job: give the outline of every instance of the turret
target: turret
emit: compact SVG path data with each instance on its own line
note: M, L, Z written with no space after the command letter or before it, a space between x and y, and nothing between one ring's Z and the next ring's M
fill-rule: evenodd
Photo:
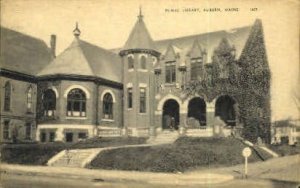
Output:
M135 25L131 32L127 41L119 54L121 56L123 65L124 102L124 125L127 129L129 135L136 136L148 136L150 130L153 123L152 123L154 112L153 105L155 91L154 80L154 67L160 54L156 49L153 41L149 33L143 20L143 17L141 9Z

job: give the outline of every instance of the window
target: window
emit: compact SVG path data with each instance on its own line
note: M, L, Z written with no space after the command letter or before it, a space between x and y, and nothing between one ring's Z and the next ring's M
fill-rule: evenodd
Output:
M55 132L49 132L49 142L54 142L55 140Z
M128 59L128 69L134 69L134 60L132 56L129 56Z
M67 116L80 117L85 117L86 115L86 96L84 92L80 89L73 89L68 93L67 100Z
M200 73L202 69L202 58L200 57L196 58L192 58L191 61L191 80L197 80L200 75Z
M105 119L113 119L113 99L111 94L110 93L106 93L103 98L103 114Z
M141 70L142 69L146 69L146 57L145 56L141 56L140 61Z
M132 88L128 88L128 108L132 108L133 106L133 97Z
M81 139L86 139L87 137L87 133L83 132L79 132L81 133L78 133L78 138Z
M25 128L25 139L31 139L31 123L26 123Z
M33 96L32 98L33 92L33 90L31 86L28 88L27 95L27 110L28 112L32 112L32 100Z
M168 61L170 62L166 62L166 83L172 83L176 82L176 68L175 61Z
M5 86L4 101L4 109L5 111L9 111L10 110L11 100L11 86L10 82L6 82Z
M71 132L65 134L65 138L66 142L73 142L73 133L69 133Z
M8 140L9 138L9 121L4 121L3 134L3 138L4 140Z
M140 88L140 113L145 113L146 111L146 89L144 88Z
M45 91L43 97L44 114L44 116L50 117L55 115L54 114L56 107L56 96L53 90L51 89L49 89Z
M220 78L228 78L229 76L229 70L227 65L222 63L219 64L220 72Z

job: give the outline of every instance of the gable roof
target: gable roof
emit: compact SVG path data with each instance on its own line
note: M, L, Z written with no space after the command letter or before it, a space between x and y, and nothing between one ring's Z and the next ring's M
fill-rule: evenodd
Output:
M6 28L1 26L1 52L0 60L1 68L22 73L31 75L35 75L47 65L49 64L52 59L51 51L47 46L45 42L41 40L25 34Z
M46 67L42 71L38 73L38 76L55 75L60 74L71 75L94 76L113 81L117 82L121 82L121 64L120 57L116 54L102 48L94 45L75 37L73 41L70 46L66 49L55 59Z
M251 26L247 26L245 27L237 28L230 31L223 31L225 30L213 32L201 34L170 39L160 40L154 42L159 52L163 52L169 45L171 42L171 44L176 46L181 49L180 54L180 56L184 58L187 54L188 55L194 44L196 40L201 47L201 48L207 52L207 57L210 58L212 57L214 51L219 45L223 38L226 38L230 43L230 44L234 45L236 49L236 53L237 57L239 57L242 51L249 36L251 28ZM212 61L208 58L208 62Z
M228 31L223 30L212 32L194 35L175 38L166 39L153 41L155 48L153 48L162 54L166 54L165 53L170 45L174 46L178 49L179 54L184 61L185 56L189 55L189 53L193 47L195 42L206 52L208 59L208 63L210 62L214 51L225 37L229 42L229 44L234 46L236 50L236 58L239 58L244 48L253 26L251 25L245 27L235 28ZM125 49L119 48L115 49L111 49L112 52L117 53Z
M146 49L155 50L155 46L152 39L150 34L147 29L145 24L142 18L144 16L140 15L139 15L137 20L122 50L137 49Z

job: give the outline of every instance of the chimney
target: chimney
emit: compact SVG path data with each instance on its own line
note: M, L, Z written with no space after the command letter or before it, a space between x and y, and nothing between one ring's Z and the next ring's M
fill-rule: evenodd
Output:
M51 52L54 58L55 56L56 58L56 35L52 34L50 40L50 44Z

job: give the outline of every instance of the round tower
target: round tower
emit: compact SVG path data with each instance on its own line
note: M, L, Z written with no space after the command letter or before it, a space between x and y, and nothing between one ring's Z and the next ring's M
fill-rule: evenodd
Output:
M130 34L128 39L123 48L119 53L122 59L123 67L123 85L124 95L123 99L124 109L124 126L127 130L127 134L131 136L148 136L153 125L154 113L154 94L155 89L154 82L154 67L160 54L156 49L153 41L148 31L144 22L142 13L140 8L140 11L137 21Z

